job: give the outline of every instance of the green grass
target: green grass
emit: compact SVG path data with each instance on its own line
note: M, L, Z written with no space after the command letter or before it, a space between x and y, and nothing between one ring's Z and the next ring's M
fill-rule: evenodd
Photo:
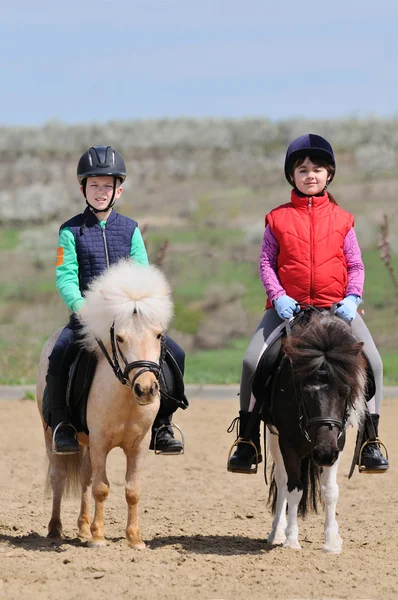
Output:
M235 339L226 349L193 352L188 355L186 361L186 372L185 379L187 383L208 384L234 384L238 382L240 377L242 360L245 351L249 340L245 338Z
M245 338L241 338L234 341L228 348L216 350L195 352L189 354L186 359L186 372L185 379L187 383L208 384L238 384L240 379L242 362L249 340ZM391 386L398 386L398 352L394 353L381 353L384 367L384 385Z
M398 352L386 352L381 354L383 362L384 374L384 385L398 385Z
M239 230L206 227L202 225L194 230L177 230L165 232L148 230L148 242L150 247L163 242L166 237L171 241L166 258L166 272L172 286L176 314L172 327L186 334L195 335L206 313L205 304L209 288L214 286L227 296L229 287L235 282L243 285L245 289L242 299L242 304L249 317L251 323L260 319L265 303L265 294L258 275L257 258L259 249L253 245L247 254L244 233ZM43 341L34 326L34 304L42 306L59 300L55 288L53 265L50 259L40 268L36 268L33 262L26 264L26 270L15 273L11 268L5 272L0 283L0 301L1 323L12 327L13 336L0 333L0 383L33 383L40 351ZM398 385L397 320L398 302L390 275L380 259L376 249L363 251L363 257L366 269L365 302L362 307L365 311L365 319L383 357L386 385ZM198 351L187 354L186 381L192 383L235 383L239 381L242 360L249 338L240 338L217 350ZM0 250L11 264L21 234L18 230L10 229L0 232ZM398 274L398 255L392 258L395 270ZM17 319L19 314L25 315L23 328ZM44 324L48 334L53 324L47 320ZM32 313L31 326L26 316L31 307Z
M6 229L1 231L0 232L0 251L11 251L15 249L18 245L19 241L20 233L17 229Z

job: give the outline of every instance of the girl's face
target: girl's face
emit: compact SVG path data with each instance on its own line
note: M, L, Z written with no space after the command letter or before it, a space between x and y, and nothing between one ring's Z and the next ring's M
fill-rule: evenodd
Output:
M100 176L98 177L88 177L86 185L86 195L88 203L99 211L106 209L111 200L113 192L114 180L112 176ZM115 200L121 196L123 190L121 186L116 184ZM82 192L83 194L83 188L81 188Z
M293 177L296 188L302 193L308 196L313 196L322 193L327 183L329 176L327 169L325 167L314 164L309 157L306 157L302 164L298 166L294 170Z

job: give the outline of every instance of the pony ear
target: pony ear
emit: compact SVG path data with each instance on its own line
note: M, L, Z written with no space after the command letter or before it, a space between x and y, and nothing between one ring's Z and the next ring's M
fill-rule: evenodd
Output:
M364 342L360 341L362 342L356 342L358 343L354 344L353 349L354 353L359 354L362 352L364 344Z

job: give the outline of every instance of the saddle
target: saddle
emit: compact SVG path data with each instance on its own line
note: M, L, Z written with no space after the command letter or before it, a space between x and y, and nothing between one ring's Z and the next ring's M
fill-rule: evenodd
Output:
M269 425L274 425L273 420L273 407L274 391L279 382L286 380L287 372L291 368L290 361L286 360L286 356L283 351L283 341L287 336L286 326L281 328L276 337L263 353L258 363L252 385L252 392L256 400L255 412L261 415L262 420ZM367 402L374 396L376 389L374 374L367 356L364 352L367 365L366 374L367 378L366 391L365 397ZM300 321L307 311L303 310L289 325L292 330Z
M98 361L93 353L81 348L70 368L66 397L66 402L70 415L70 420L78 432L89 434L86 418L87 401ZM184 392L184 383L182 374L172 354L166 349L161 368L159 381L160 385L161 399L158 416L163 417L169 416L179 408L185 410L188 406L188 401ZM46 386L43 396L43 417L47 425L51 426L50 405L50 399Z

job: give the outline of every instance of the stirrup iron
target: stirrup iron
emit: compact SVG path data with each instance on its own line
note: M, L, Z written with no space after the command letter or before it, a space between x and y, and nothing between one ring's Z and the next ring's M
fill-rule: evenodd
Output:
M370 444L376 444L384 449L385 453L385 457L388 461L388 452L387 448L383 442L377 437L374 439L366 440L362 445L360 449L358 463L359 463L358 468L359 473L372 474L381 474L386 473L388 469L376 469L372 470L371 468L367 468L361 464L362 459L362 455L364 448Z
M62 455L66 456L69 454L77 454L80 450L76 452L71 453L63 452L57 452L55 448L55 442L54 442L56 431L57 433L58 428L65 425L71 427L74 431L74 436L77 442L78 442L78 433L76 429L71 423L67 422L60 422L55 428L52 433L52 445L51 449L53 454L62 456Z
M227 463L227 471L235 473L250 474L256 474L258 469L258 458L259 454L256 445L250 440L244 440L240 436L233 444L229 452ZM250 469L246 470L232 469L229 466L230 459L232 455L234 448L238 446L238 444L246 444L250 445L254 448L255 452L255 456L256 460L255 465L251 465Z
M171 423L162 425L158 428L154 437L153 443L154 447L154 453L160 455L160 454L165 455L180 455L184 454L185 445L183 432L179 426L172 422ZM174 452L162 451L156 448L156 443L158 434L160 430L164 428L168 428L169 427L178 430L181 436L182 449L178 452Z

